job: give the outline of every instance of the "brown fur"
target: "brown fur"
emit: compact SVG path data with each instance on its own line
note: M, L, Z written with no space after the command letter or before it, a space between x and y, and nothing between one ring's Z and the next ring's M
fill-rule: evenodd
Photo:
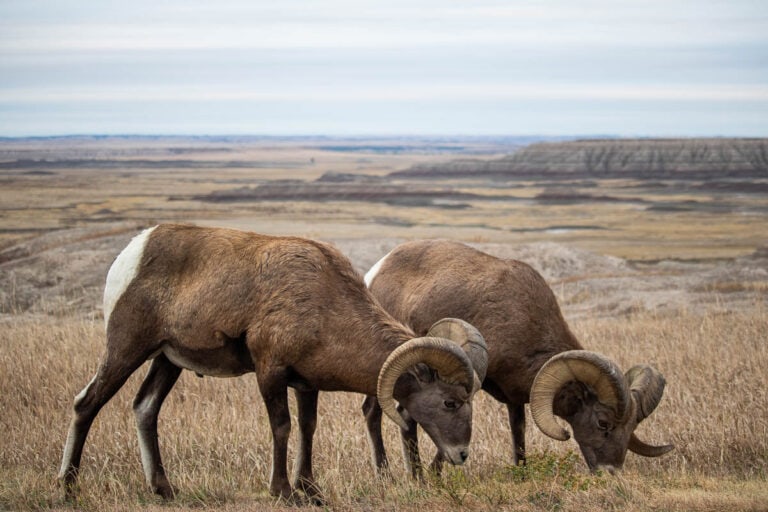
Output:
M175 495L161 463L157 437L157 418L161 404L184 367L201 375L232 376L254 371L268 411L274 442L270 493L291 500L296 499L287 474L287 444L291 426L286 387L296 390L300 437L294 485L315 502L323 502L311 471L312 439L315 430L318 391L351 391L375 396L380 368L393 350L415 336L412 330L394 319L375 300L347 259L329 244L293 237L275 237L234 230L169 224L156 227L147 237L135 277L117 300L108 318L106 351L95 377L77 398L60 475L69 496L73 495L83 447L92 421L100 409L140 365L150 358L153 363L134 403L145 474L154 491L167 498ZM471 432L471 403L464 386L420 379L417 371L409 370L398 379L394 398L412 409L429 425L431 438L457 451L461 464ZM446 400L466 402L460 413L433 411Z
M445 317L460 318L475 326L485 338L489 352L488 367L483 389L507 405L513 439L515 463L525 462L525 409L534 379L541 367L555 354L582 348L565 321L553 292L539 273L523 262L499 259L460 243L442 240L425 240L405 243L395 248L384 260L369 286L382 305L397 318L413 328L417 334L422 333L436 320ZM592 391L579 382L570 387L564 388L555 403L555 413L568 419L590 468L601 465L621 467L630 437L637 423L636 419L611 426L610 432L599 430L595 426L604 414ZM405 442L412 451L416 449L415 426L411 432L404 432ZM377 463L386 464L382 443L374 443L382 453L373 454ZM369 420L368 427L374 440L380 433L380 428ZM368 418L376 402L368 398L363 408ZM418 452L408 454L414 466L418 467ZM441 462L439 452L432 466L438 470Z

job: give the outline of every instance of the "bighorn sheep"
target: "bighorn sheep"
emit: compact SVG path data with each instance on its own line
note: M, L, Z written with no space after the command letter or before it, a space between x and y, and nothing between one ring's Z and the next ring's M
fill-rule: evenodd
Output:
M564 418L572 427L574 436L590 469L604 468L611 472L623 465L627 448L640 455L655 457L670 451L674 446L649 446L634 435L635 426L654 411L662 396L665 380L657 370L647 365L634 366L624 376L614 363L598 353L584 351L565 321L553 293L540 274L528 265L519 261L499 259L458 242L427 240L405 243L397 247L372 267L365 277L366 283L385 308L417 333L422 332L436 319L447 316L463 319L475 326L485 338L489 352L487 374L482 387L497 400L507 405L514 449L514 464L525 463L525 403L529 401L535 423L546 435L559 440L569 439L569 432L556 422L554 415ZM363 405L376 465L382 468L386 463L379 414L374 397L369 396ZM403 430L403 440L412 473L419 474L419 464L415 425L411 422L411 428ZM432 467L439 471L443 455L439 450Z
M483 376L487 358L484 341L474 328L462 321L448 319L438 323L434 332L449 333L453 340L430 333L421 339L386 312L370 294L358 273L338 250L324 243L293 237L275 237L228 229L166 224L144 230L120 253L109 270L104 295L106 349L95 376L76 398L59 476L69 498L73 497L85 439L96 414L138 367L151 358L151 367L133 403L145 476L153 491L168 499L175 495L161 462L157 433L158 414L162 403L184 368L208 376L231 377L254 371L268 412L273 441L270 493L289 500L299 499L298 490L315 502L322 502L322 495L314 480L311 462L313 436L316 424L318 391L349 391L378 396L384 410L395 422L404 423L395 408L395 400L404 406L453 464L462 464L467 457L471 428L471 400ZM295 462L294 489L287 478L287 446L291 425L286 388L293 387L297 397L300 444Z

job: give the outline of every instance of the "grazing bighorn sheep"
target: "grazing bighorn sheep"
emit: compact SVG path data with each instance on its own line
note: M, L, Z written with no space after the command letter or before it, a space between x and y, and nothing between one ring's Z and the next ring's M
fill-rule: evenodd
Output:
M633 434L637 424L651 414L661 399L665 383L664 376L647 364L635 366L624 375L614 363L598 353L584 351L565 321L553 293L540 274L521 261L499 259L457 242L427 240L405 243L397 247L372 267L365 277L366 283L385 308L417 333L422 332L436 319L448 316L463 319L475 326L485 338L489 352L487 372L482 388L507 406L514 448L514 464L525 463L525 404L530 399L531 411L536 424L546 435L559 440L569 439L569 432L556 422L554 415L562 417L571 425L575 438L590 469L604 468L611 472L622 467L627 448L641 455L655 457L670 451L674 446L649 446ZM382 468L387 462L381 436L380 414L374 398L370 395L363 405L376 465ZM403 441L411 471L417 476L420 472L415 423L403 431ZM432 468L439 471L443 456L439 449Z
M74 494L84 444L91 424L101 408L146 359L153 362L134 402L141 457L146 478L153 491L168 499L175 495L162 466L158 444L157 423L160 406L184 368L208 376L231 377L254 371L266 406L274 441L270 493L293 501L298 498L287 477L287 446L291 425L286 388L293 387L297 397L300 443L295 464L294 487L315 502L323 502L311 470L312 443L316 422L318 391L349 391L378 396L384 411L400 424L404 424L393 403L397 400L425 429L453 465L464 463L471 432L471 400L481 380L487 357L484 341L476 330L461 320L439 322L435 332L450 333L454 340L429 335L420 338L384 310L372 296L347 259L329 244L293 237L275 237L234 230L168 224L147 229L133 239L115 260L109 271L104 294L106 349L95 376L76 398L59 476L70 499Z

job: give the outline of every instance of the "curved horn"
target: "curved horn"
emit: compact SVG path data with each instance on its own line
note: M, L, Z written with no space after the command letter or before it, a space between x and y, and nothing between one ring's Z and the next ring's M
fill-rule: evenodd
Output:
M459 345L467 354L469 358L480 385L481 385L486 376L488 363L488 352L486 343L480 332L473 326L464 320L453 318L444 318L433 324L428 331L427 336L450 339Z
M658 405L662 397L665 386L665 379L659 371L648 365L635 365L625 373L625 378L637 407L637 419L638 423L650 415ZM629 450L642 456L651 457L657 457L665 454L675 448L672 444L658 446L650 445L639 439L633 432L628 445Z
M625 417L629 408L629 400L626 385L620 370L612 361L597 353L583 350L572 350L555 355L544 364L535 377L530 395L530 408L535 423L543 433L557 440L567 440L571 434L556 422L553 407L553 402L556 394L564 385L571 381L577 381L586 385L594 391L599 401L616 411L617 420Z
M667 445L655 446L647 444L641 440L632 432L627 449L639 455L647 457L657 457L665 454L674 449L674 445Z
M402 428L406 429L407 425L397 411L393 395L396 381L409 368L419 363L423 363L436 370L441 380L453 384L462 384L470 394L474 384L474 373L470 359L460 346L447 339L427 337L413 339L403 344L393 351L382 366L379 375L377 389L377 397L383 412Z
M650 415L658 405L662 397L665 386L665 379L659 371L648 365L636 365L629 369L625 374L625 378L634 399L637 404L637 419L638 423Z

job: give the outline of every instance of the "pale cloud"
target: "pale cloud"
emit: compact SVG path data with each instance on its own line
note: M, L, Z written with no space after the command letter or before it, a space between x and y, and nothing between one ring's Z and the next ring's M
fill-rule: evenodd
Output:
M233 2L144 2L102 3L96 8L83 9L89 2L69 2L74 13L62 14L62 19L13 19L13 9L0 4L0 12L9 11L0 26L0 51L155 50L217 48L275 49L280 48L403 48L436 45L520 45L526 47L576 44L580 46L600 45L661 47L672 44L685 45L728 44L753 41L767 41L764 32L768 13L750 10L751 2L729 2L727 7L718 3L649 1L645 2L522 2L520 6L509 7L508 2L403 2L397 3L288 1L273 5ZM47 2L32 2L41 11Z
M313 101L332 102L362 102L366 101L409 102L470 101L481 97L485 101L522 100L589 100L612 101L616 100L693 102L708 101L724 102L733 101L768 101L768 85L745 86L733 85L705 86L692 90L687 86L639 86L617 84L596 86L587 84L566 85L548 84L464 84L460 85L407 84L397 87L382 87L348 88L341 86L316 87L310 88L294 87L266 90L219 88L213 90L203 87L186 86L180 87L85 87L75 90L53 88L21 89L5 89L3 101L26 103L155 101L160 102L196 102L200 101L235 102L302 101L311 96Z
M291 109L291 121L274 124L302 132L370 130L377 125L370 116L386 116L390 127L439 126L453 134L467 130L500 133L529 125L550 132L578 129L597 132L652 130L654 118L660 130L719 133L747 126L750 135L768 132L768 115L762 123L758 117L768 109L768 4L752 0L611 1L393 0L387 3L357 0L284 0L280 2L172 0L35 0L1 0L0 5L0 135L40 130L113 125L112 132L136 128L142 108L148 108L146 119L163 119L163 124L147 125L146 132L207 124L215 133L254 125L244 116L267 115L280 118L279 108ZM110 109L102 124L78 120L78 108ZM228 109L239 101L249 105L249 109ZM206 115L191 122L195 107ZM622 113L633 115L622 123ZM410 107L391 108L399 102ZM670 121L668 113L681 112Z

